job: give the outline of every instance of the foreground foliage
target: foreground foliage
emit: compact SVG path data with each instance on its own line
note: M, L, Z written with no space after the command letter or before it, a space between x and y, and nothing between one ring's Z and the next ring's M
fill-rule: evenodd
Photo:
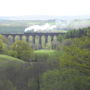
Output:
M1 44L0 42L1 47L0 49L1 54L7 54L13 56L13 57L8 56L4 55L0 55L0 90L89 90L90 88L90 29L88 29L86 33L85 31L86 34L81 33L79 38L78 36L66 38L62 37L60 40L59 47L57 48L58 50L53 52L45 51L47 52L41 51L34 51L34 54L32 49L29 45L29 44L23 41L17 41L14 43L13 43L11 47L8 47L8 44L1 39ZM76 35L75 32L73 33L71 33L70 36ZM33 62L27 62L31 60L29 59L36 60ZM12 58L15 57L19 58L21 59ZM3 46L7 45L6 46L6 47ZM24 60L19 60L22 59ZM3 47L5 48L2 48ZM6 48L8 49L5 49Z
M58 59L58 64L59 62L58 68L53 70L48 70L50 71L46 72L42 75L41 86L41 90L89 90L90 88L90 81L89 83L90 79L90 38L89 34L86 36L83 35L83 37L73 39L69 40L69 44L63 44L63 41L62 44L64 45L61 45L60 50L62 50L62 54L61 55L59 54ZM67 39L66 43L68 41L68 40ZM58 52L59 53L59 50Z

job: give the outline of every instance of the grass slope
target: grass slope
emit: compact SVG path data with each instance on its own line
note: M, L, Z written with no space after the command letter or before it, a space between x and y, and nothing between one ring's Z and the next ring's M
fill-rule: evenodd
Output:
M23 63L25 62L21 60L10 56L4 55L0 55L0 64L1 62L12 61L17 61Z
M9 66L13 66L17 67L25 63L25 62L21 60L10 56L5 55L1 55L0 53L0 68L4 67L4 68Z

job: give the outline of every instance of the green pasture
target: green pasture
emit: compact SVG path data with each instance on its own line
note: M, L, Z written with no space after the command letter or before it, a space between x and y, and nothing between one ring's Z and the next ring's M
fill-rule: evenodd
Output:
M35 50L34 53L39 54L51 54L55 53L55 50Z
M20 67L21 65L25 63L24 61L10 56L5 55L1 55L0 53L0 70L2 68L6 68L10 66L16 67Z
M7 62L12 61L16 61L24 63L25 62L21 60L7 55L1 55L0 53L0 64L1 62L5 62L9 61Z

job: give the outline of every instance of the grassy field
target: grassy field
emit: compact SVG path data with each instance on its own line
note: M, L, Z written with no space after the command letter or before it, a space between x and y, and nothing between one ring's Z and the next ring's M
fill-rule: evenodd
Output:
M39 61L43 62L41 61L48 62L46 61L51 60L52 56L54 56L56 51L54 50L36 50L34 51L35 57L34 55L35 60Z
M21 60L10 56L4 55L0 55L0 63L3 62L9 61L7 62L11 61L15 61L22 62L24 63L25 62Z
M21 65L25 63L24 61L10 56L5 55L1 55L0 53L0 70L2 68L6 68L10 66L16 67L20 67Z
M26 27L24 26L0 26L0 33L6 33L4 34L9 33L24 33L24 31Z
M55 50L37 50L35 51L34 52L34 53L41 54L51 54L55 53Z

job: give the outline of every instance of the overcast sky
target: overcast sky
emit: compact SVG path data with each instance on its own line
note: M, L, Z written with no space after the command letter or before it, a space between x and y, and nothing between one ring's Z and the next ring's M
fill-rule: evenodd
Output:
M43 15L58 16L71 16L90 15L90 0L0 0L0 16L17 16L32 15Z

